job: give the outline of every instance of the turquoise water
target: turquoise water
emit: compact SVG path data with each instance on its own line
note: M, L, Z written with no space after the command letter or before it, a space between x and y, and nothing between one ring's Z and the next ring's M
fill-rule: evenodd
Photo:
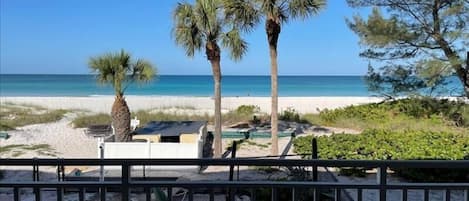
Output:
M10 75L0 74L0 96L88 96L113 95L114 92L110 86L104 86L97 84L93 75ZM290 96L369 96L371 95L367 90L362 76L279 76L279 96L287 97ZM207 97L213 95L213 83L212 76L172 75L164 75L147 84L143 85L131 84L124 94L129 95L173 96L200 96ZM270 96L270 76L224 76L222 79L222 96Z

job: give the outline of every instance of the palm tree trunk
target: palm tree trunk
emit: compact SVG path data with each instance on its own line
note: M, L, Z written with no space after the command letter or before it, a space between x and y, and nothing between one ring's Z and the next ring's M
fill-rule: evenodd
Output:
M208 42L206 46L206 54L211 64L214 82L214 104L215 108L214 119L215 128L214 141L214 157L220 158L222 154L222 142L221 137L222 133L221 126L221 78L220 55L220 50L216 42Z
M212 64L214 83L214 95L215 109L214 120L215 126L214 147L214 156L218 158L221 157L222 152L221 129L221 80L220 65L220 61L216 61L212 63Z
M281 28L279 22L272 19L267 19L266 24L266 31L268 39L270 55L271 69L271 145L272 143L271 151L271 155L278 155L278 95L278 82L277 77L278 73L277 54L277 43Z
M114 128L115 134L115 140L119 142L124 142L129 141L131 140L130 129L130 112L126 102L123 96L121 95L117 95L113 104L112 109L111 115L112 117L112 124Z

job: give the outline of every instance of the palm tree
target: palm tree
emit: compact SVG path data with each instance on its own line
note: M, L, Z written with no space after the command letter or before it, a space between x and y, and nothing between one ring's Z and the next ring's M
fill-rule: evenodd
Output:
M281 25L291 19L305 19L319 12L326 5L325 0L224 0L226 15L238 22L238 24L245 29L249 30L257 24L261 18L265 19L265 29L267 36L270 56L271 70L271 136L272 143L271 155L278 155L278 85L277 76L278 72L277 55L277 44L281 29Z
M150 81L156 74L156 70L150 62L139 59L132 62L130 54L122 50L120 52L104 54L99 56L90 58L89 63L89 67L93 73L97 73L97 81L102 84L109 84L115 89L115 100L113 104L111 114L112 122L115 132L116 141L122 142L131 140L130 131L130 112L124 97L124 93L129 84L135 82L141 83Z
M221 52L220 45L228 50L232 59L236 61L240 60L247 50L247 43L240 37L240 31L232 20L225 18L221 0L196 0L193 5L187 2L178 4L173 13L174 20L173 35L176 43L184 48L187 56L192 57L194 56L195 51L202 51L205 47L205 53L212 69L214 84L215 116L214 157L220 157L222 152L221 141L221 66L220 68Z

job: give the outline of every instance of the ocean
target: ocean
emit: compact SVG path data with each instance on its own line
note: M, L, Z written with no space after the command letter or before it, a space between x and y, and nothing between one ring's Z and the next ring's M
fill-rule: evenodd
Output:
M67 96L80 97L87 96L102 96L113 95L114 91L110 86L102 85L97 83L94 75L20 75L0 74L0 96ZM372 95L367 89L362 76L279 76L279 96L286 97L327 96L355 96L364 97ZM145 84L130 84L124 95L165 96L193 96L204 97L213 96L213 80L211 75L161 75L149 83ZM245 96L252 96L265 97L270 96L270 76L222 76L222 96L226 97Z

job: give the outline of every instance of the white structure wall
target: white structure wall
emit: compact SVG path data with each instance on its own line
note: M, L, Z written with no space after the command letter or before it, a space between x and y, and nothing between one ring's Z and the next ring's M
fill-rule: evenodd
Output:
M99 148L98 157L101 158L134 158L143 159L148 158L148 159L171 158L201 158L203 153L203 147L204 141L200 138L197 143L161 143L139 142L106 142L100 141L98 144ZM196 166L156 166L148 167L147 165L146 169L192 169L199 168ZM133 167L138 169L140 167Z

